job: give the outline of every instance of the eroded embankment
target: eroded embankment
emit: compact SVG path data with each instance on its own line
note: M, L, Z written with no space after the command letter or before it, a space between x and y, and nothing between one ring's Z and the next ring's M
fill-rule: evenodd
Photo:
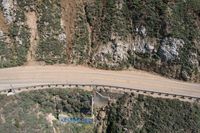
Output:
M72 0L61 0L62 16L61 21L61 25L65 32L67 37L67 47L66 51L67 49L68 58L70 58L70 52L71 54L73 40L75 24L73 23L75 23L76 13L76 1Z
M27 63L28 65L32 65L37 64L36 61L36 57L35 59L37 46L38 38L37 22L37 17L35 12L33 11L29 11L31 12L27 12L26 15L27 20L27 24L30 29L30 46L27 57Z
M7 25L4 17L2 12L0 10L0 30L1 30L6 33L7 31L8 33L8 25Z

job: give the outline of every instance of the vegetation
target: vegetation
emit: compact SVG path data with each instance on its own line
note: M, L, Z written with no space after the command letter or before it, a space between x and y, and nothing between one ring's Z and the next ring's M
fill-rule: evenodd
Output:
M16 10L16 19L12 24L11 22L10 27L8 33L3 33L3 35L0 39L0 45L1 43L0 50L0 57L1 55L0 64L1 64L0 67L9 67L22 65L26 62L27 58L27 55L30 44L30 39L29 41L30 36L29 29L25 23L26 20L25 15L21 7L18 7ZM2 8L1 6L1 10L3 10ZM10 41L7 40L9 39Z
M11 46L12 52L11 58L7 59L6 58L7 62L1 62L1 67L8 67L22 65L27 61L27 56L30 44L30 29L27 27L26 22L25 12L30 11L28 10L35 11L36 11L38 16L37 28L39 29L39 40L38 49L36 53L37 60L41 61L45 61L45 62L50 64L61 63L65 63L67 59L66 58L66 37L62 36L64 32L62 28L61 27L61 14L60 1L55 0L51 1L47 1L45 0L41 1L25 0L18 0L16 9L14 12L15 16L15 20L10 24L10 27L9 32L7 37L12 41L10 42L9 42ZM0 39L2 43L6 44L5 39ZM1 4L1 11L3 12L4 10ZM9 47L5 49L9 49L11 47Z
M0 68L12 66L12 59L13 61L12 57L13 58L12 54L12 50L8 48L7 47L6 43L2 41L0 41Z
M48 90L39 90L27 92L23 92L12 96L0 95L0 131L9 132L28 132L32 133L36 132L51 132L54 130L64 133L66 132L71 133L91 133L103 126L100 131L110 133L115 133L134 132L138 133L181 132L191 132L198 133L200 130L200 105L196 103L183 102L178 100L155 98L143 95L125 94L116 99L116 102L109 104L105 109L95 109L94 114L99 115L96 118L95 128L93 124L90 125L86 124L61 124L58 120L58 114L65 114L74 117L84 117L88 116L91 117L91 99L92 93L78 89L50 89ZM105 116L102 120L98 111L102 112L102 110L105 110ZM116 94L111 94L117 98Z
M138 133L158 133L162 132L166 133L173 132L192 132L196 133L200 131L200 105L194 103L182 102L178 100L163 99L159 98L154 98L146 96L141 95L137 96L129 95L125 95L120 98L117 102L113 104L108 108L107 117L107 121L108 125L107 126L106 132L111 133L135 132Z
M13 96L0 95L0 105L1 109L0 114L1 114L0 123L0 131L16 133L21 132L27 132L31 133L40 132L44 132L49 133L53 131L53 129L64 133L68 130L68 133L79 133L80 131L87 132L92 132L93 128L93 125L77 124L79 125L73 124L62 124L58 121L57 117L58 113L64 113L73 116L91 116L91 93L89 92L79 90L75 89L74 90L60 89L53 89L51 90L41 90L28 92L24 92L17 94ZM47 117L52 114L51 118Z
M49 64L61 63L65 63L67 59L66 58L66 38L59 38L60 35L61 37L64 33L63 29L61 27L61 10L60 1L55 0L49 1L43 0L38 3L37 2L37 7L36 9L38 13L38 24L39 36L40 40L38 45L37 56L37 60L42 61L44 61Z
M97 40L97 42L93 42L96 47L101 44L105 44L110 41L111 41L111 38L112 34L116 34L116 36L119 36L123 38L126 38L131 31L132 30L131 23L129 16L129 12L127 7L125 4L119 5L118 6L122 6L122 10L121 7L117 7L117 6L118 1L114 0L110 0L104 3L100 0L95 0L97 1L93 4L90 4L86 6L86 13L88 20L89 24L94 28L93 31L93 33L95 37L94 41ZM95 26L95 25L99 25L100 26Z
M97 52L95 50L103 44L107 44L108 42L112 42L113 36L125 41L125 42L131 38L134 40L135 36L141 36L142 39L149 38L155 38L157 41L155 48L158 49L161 45L163 38L169 37L181 39L185 42L183 48L179 52L181 58L167 63L163 62L162 64L156 63L154 57L157 57L156 60L161 60L157 52L149 53L148 52L149 56L146 56L147 53L141 53L129 54L129 59L126 63L118 62L118 66L114 67L125 68L128 66L132 66L140 69L157 72L169 77L188 80L195 80L199 81L199 76L198 72L199 66L191 65L191 53L195 53L199 58L200 54L199 53L200 29L198 22L199 19L200 5L198 0L177 0L173 1L165 0L122 0L124 1L116 0L111 0L104 2L100 0L96 0L93 4L89 3L86 7L86 13L88 21L93 29L92 32L92 45L94 49L93 53ZM109 64L101 64L98 60L94 63L101 68L104 66L110 68ZM169 71L170 74L166 73L162 73L163 70L168 72L167 68L172 68L177 70L177 72L174 76L174 71ZM146 27L146 36L137 31L142 27ZM190 79L185 79L182 75L185 71ZM138 60L133 61L134 55ZM107 58L112 63L112 57L111 60Z
M80 7L77 10L75 25L75 32L73 40L73 51L72 55L73 63L80 64L82 64L86 62L86 61L89 57L89 49L90 45L89 38L90 40L89 36L88 25L86 17L83 13L84 13L84 9Z

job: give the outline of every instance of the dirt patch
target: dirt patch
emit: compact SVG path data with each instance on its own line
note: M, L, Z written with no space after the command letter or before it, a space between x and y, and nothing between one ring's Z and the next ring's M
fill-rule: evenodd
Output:
M70 55L71 55L73 39L75 28L76 11L77 4L75 0L61 0L62 16L61 22L67 37L67 51L68 59L72 58L71 57Z
M3 123L7 123L6 122L5 118L2 113L0 116L0 123L5 124Z
M30 40L30 47L27 57L27 63L28 65L32 65L37 64L35 56L36 56L36 52L38 39L37 21L37 16L35 12L33 11L31 12L26 13L27 23L27 24L30 29L30 35L31 33Z
M1 30L6 33L8 32L8 27L9 27L6 23L5 19L2 12L0 10L0 30Z
M93 88L91 87L84 87L85 92L86 91L90 91L89 92L93 91Z
M53 125L53 121L57 119L52 115L54 114L51 113L46 116L47 121L51 124L52 127Z

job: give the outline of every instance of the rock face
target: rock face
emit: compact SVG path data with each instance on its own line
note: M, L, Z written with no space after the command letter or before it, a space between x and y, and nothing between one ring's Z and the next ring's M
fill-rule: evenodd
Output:
M156 51L155 47L157 44L156 39L154 38L150 38L148 37L144 38L140 36L136 36L134 41L133 43L133 47L135 52L144 54L145 53L151 53L155 51Z
M2 4L1 2L3 8L3 12L5 17L8 22L8 23L12 23L15 19L16 12L14 11L16 11L15 8L15 7L17 4L16 0L2 0Z
M100 48L98 52L94 55L93 60L94 61L96 62L97 60L101 63L110 64L112 66L114 66L118 64L124 60L128 60L128 50L130 50L130 44L116 39L111 42L108 42L108 44Z
M166 38L162 40L161 45L158 51L158 55L160 56L162 61L166 62L168 61L172 61L179 58L180 59L179 55L179 51L184 45L185 44L183 40L181 39L172 38L170 37L171 38Z
M102 63L113 66L117 66L118 65L122 62L127 62L131 53L138 53L143 54L148 53L152 53L156 51L155 46L157 43L154 39L150 38L144 38L140 36L136 36L134 40L129 39L129 41L123 41L119 39L119 37L114 38L113 40L109 42L105 45L100 48L99 48L98 52L94 54L93 60L94 62L98 61L98 63Z

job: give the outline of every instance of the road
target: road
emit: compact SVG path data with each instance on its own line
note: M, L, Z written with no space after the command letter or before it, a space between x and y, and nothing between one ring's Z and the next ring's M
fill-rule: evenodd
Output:
M110 71L94 69L81 66L24 66L20 67L16 67L12 68L0 69L0 90L9 89L11 88L11 86L15 88L20 87L25 87L34 85L51 84L63 84L67 83L78 84L92 84L111 85L115 86L132 88L152 91L177 94L196 97L200 97L200 84L187 83L180 81L168 79L160 76L137 70L127 71Z

